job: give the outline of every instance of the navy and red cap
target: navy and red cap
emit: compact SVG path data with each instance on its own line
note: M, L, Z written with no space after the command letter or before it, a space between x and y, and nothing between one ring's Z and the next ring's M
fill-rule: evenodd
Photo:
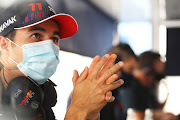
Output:
M78 28L76 20L71 16L63 13L57 14L55 12L49 4L44 0L15 0L9 7L2 12L0 14L0 36L3 36L7 34L13 30L14 29L20 29L34 26L50 19L53 19L59 23L60 29L61 39L67 38L72 36L77 32L77 28Z

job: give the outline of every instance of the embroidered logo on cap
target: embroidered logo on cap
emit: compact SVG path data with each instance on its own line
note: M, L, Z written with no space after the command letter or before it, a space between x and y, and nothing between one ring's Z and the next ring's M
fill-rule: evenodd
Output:
M50 13L50 11L54 13L54 11L51 7L47 5L46 0L44 4L43 2L41 3L33 3L29 4L29 7L31 7L31 12L29 12L22 23L23 24L30 22L37 19L40 19L49 15Z
M14 24L17 20L16 21L16 16L14 16L12 17L5 22L1 25L0 26L0 34L3 30L4 32L4 28L5 29L12 24Z

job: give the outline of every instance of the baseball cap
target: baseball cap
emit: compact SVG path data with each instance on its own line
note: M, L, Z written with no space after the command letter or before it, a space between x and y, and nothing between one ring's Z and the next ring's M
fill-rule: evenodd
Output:
M60 29L61 39L67 38L72 36L77 32L77 28L78 28L76 20L71 16L67 14L61 13L60 14L56 14L52 7L44 0L15 0L11 5L2 12L0 14L0 36L3 36L10 32L14 29L20 29L34 26L50 19L53 19L59 23Z

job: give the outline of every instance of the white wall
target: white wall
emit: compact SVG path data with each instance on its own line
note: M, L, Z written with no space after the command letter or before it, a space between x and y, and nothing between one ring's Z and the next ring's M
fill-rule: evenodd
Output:
M180 92L179 94L180 90L180 76L168 76L165 81L169 90L169 95L168 100L164 108L164 111L174 113L176 115L180 114L180 106L179 108L180 104ZM164 91L161 92L164 92L165 95L166 93L165 89Z

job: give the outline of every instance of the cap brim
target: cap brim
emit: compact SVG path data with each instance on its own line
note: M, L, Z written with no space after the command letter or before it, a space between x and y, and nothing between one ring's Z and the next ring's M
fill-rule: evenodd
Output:
M35 25L39 24L46 21L50 19L53 19L57 21L60 27L61 39L62 39L66 38L71 37L75 34L76 34L78 27L76 20L70 15L66 14L58 14L51 16L47 18L33 24L30 24L30 25L18 28L13 28L16 29L21 29L34 26Z

